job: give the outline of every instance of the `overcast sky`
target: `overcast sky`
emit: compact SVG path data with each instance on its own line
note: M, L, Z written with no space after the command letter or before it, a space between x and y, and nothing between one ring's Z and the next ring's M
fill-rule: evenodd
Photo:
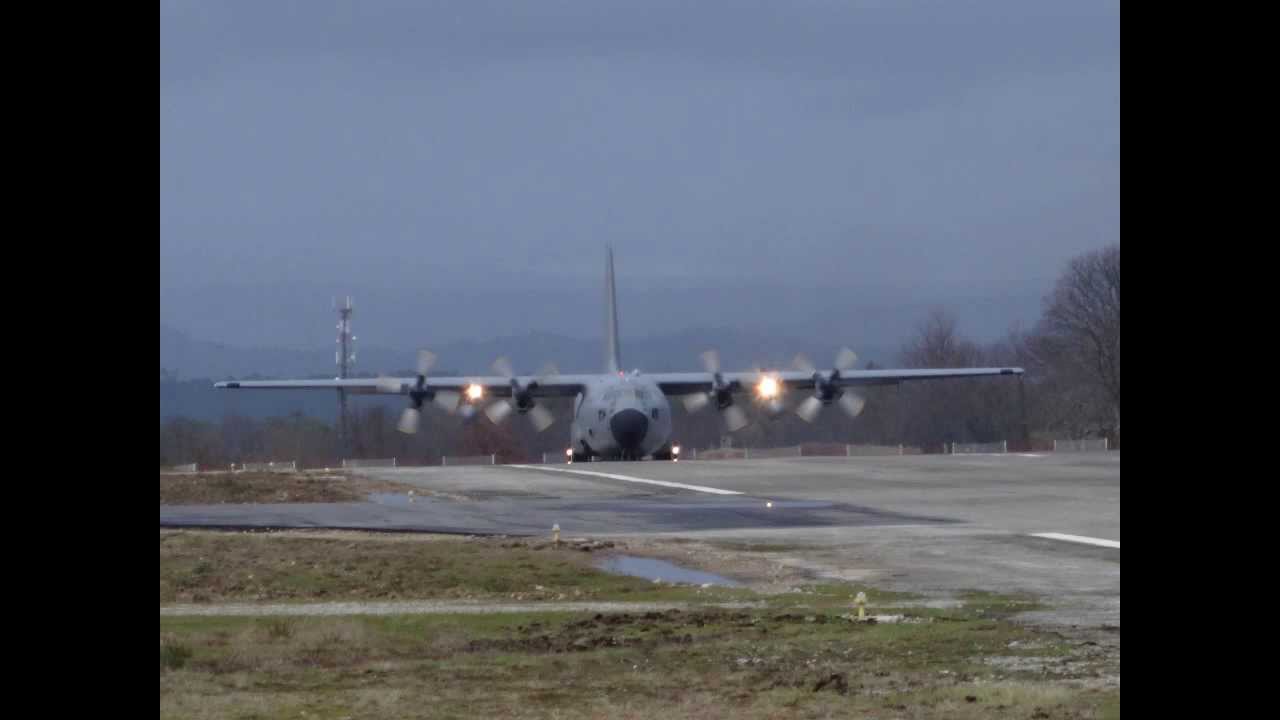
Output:
M607 2L596 0L517 2L195 2L160 2L160 321L209 340L302 347L330 341L329 294L346 290L357 295L357 333L385 346L550 329L586 338L601 334L598 307L605 242L616 246L624 334L713 324L819 332L835 322L896 308L950 306L980 336L1036 320L1040 299L1068 257L1119 241L1120 76L1118 2L998 0L930 2Z

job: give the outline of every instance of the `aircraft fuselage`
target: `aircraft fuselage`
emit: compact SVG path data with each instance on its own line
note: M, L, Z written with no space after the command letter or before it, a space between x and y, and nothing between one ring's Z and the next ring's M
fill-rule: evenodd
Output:
M670 403L656 383L637 373L618 373L604 376L585 386L584 391L575 398L571 433L572 449L575 454L601 456L607 458L638 459L669 450L672 427Z

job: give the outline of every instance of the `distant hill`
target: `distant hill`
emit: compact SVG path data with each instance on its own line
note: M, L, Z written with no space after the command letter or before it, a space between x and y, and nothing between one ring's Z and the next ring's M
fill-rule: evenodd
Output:
M332 377L337 373L332 349L299 350L237 347L194 339L179 330L160 325L160 418L180 416L213 421L231 413L261 418L299 413L331 421L335 410L335 398L331 393L308 391L235 392L213 390L213 381L232 378ZM810 343L734 329L705 329L636 339L621 338L624 365L650 372L701 370L699 354L709 348L719 349L725 369L750 369L758 364L786 368L797 352L804 352L818 365L832 361L839 347L838 341ZM562 372L599 372L603 362L602 343L597 339L586 340L544 333L480 341L451 343L431 348L440 357L436 372L443 374L487 373L494 358L507 355L519 373L534 373L547 362L555 362ZM356 366L357 375L412 374L417 349L359 348ZM895 351L883 348L857 348L861 365L871 360L882 366L891 364ZM374 403L400 409L404 399L360 397L353 400L363 406Z
M820 365L831 360L840 346L855 341L834 330L826 341L803 340L741 330L723 328L688 330L666 335L620 339L625 367L652 372L700 369L699 353L709 348L719 349L725 369L749 369L757 363L779 366L790 363L795 354L802 351ZM175 378L242 378L252 375L267 377L330 377L337 373L333 348L306 350L240 347L194 339L183 331L160 325L160 367ZM547 362L555 362L562 372L599 372L603 363L602 340L573 338L549 333L533 333L481 341L463 341L428 347L439 356L438 372L485 373L495 358L506 355L520 372L534 372ZM363 374L398 373L414 368L417 348L390 348L358 344L355 371ZM862 360L884 365L891 364L897 348L853 346Z

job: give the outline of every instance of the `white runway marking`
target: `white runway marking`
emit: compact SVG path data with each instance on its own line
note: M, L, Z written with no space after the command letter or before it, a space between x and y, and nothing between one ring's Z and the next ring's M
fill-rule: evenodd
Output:
M1099 546L1120 549L1120 542L1116 541L1082 536L1058 533L1038 533L1032 535L1038 537Z
M721 495L737 495L742 493L735 491L696 485L640 478L615 474L581 470L575 470L543 466L523 465L509 465L508 467L592 476L628 482L647 484Z

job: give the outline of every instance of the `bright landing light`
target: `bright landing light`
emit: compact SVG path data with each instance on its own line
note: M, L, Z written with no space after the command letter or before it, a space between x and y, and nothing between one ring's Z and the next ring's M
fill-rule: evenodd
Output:
M780 388L777 379L771 376L765 376L757 384L756 389L758 396L763 399L772 399L778 396Z
M465 393L469 401L474 401L481 399L483 395L483 387L477 384L471 384L466 387Z

